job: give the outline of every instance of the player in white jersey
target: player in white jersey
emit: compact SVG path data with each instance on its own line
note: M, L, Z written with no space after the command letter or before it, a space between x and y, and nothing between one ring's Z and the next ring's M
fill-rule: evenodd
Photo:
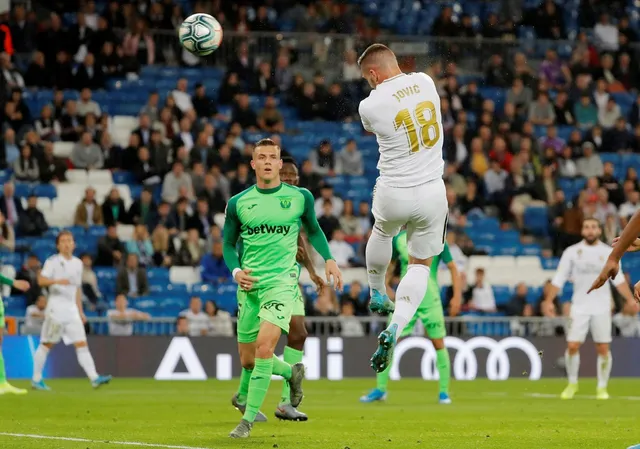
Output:
M566 369L569 383L561 395L561 399L571 399L578 390L578 376L580 361L579 349L590 331L595 344L597 355L597 399L608 399L607 385L612 366L612 357L609 347L612 337L611 291L608 284L588 293L593 280L598 274L603 263L610 255L613 248L599 240L602 232L600 223L596 219L589 218L582 221L582 241L567 248L562 255L550 288L545 296L542 307L553 307L553 300L567 281L572 281L574 286L567 335L567 349L565 353ZM612 283L627 302L628 307L636 307L629 287L626 283L621 270L619 270Z
M102 376L97 373L94 361L87 345L87 341L84 325L86 318L83 312L81 286L83 265L81 260L73 255L75 244L72 233L66 231L61 231L56 238L56 245L59 253L47 259L38 277L38 283L41 287L48 288L48 301L45 311L45 317L41 333L40 344L34 356L34 370L32 380L32 387L37 390L47 390L51 389L43 381L42 374L50 349L62 339L65 344L71 344L75 345L78 361L90 380L94 388L110 382L111 376Z
M408 270L397 288L395 308L389 327L378 336L379 345L371 360L373 369L381 373L390 362L396 338L415 314L427 290L431 260L443 251L446 232L448 209L445 186L442 178L444 165L442 153L444 135L440 107L440 99L433 80L424 73L402 73L393 52L383 44L373 44L364 51L358 61L363 76L374 90L360 103L359 112L364 128L376 135L380 154L378 166L380 173L373 194L373 212L375 224L366 249L366 261L371 297L370 309L375 312L388 312L394 310L394 305L386 295L385 276L392 254L392 239L406 224L409 256Z

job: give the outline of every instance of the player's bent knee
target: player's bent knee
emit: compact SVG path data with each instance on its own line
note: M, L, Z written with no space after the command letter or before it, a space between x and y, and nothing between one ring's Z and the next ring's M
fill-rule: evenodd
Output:
M573 355L579 351L581 344L578 342L568 342L567 345L567 349L569 353Z
M304 321L304 317L295 317L291 320L290 327L290 331L287 337L287 345L293 348L298 350L302 350L306 339L308 334Z
M89 346L87 345L89 344L85 341L80 341L82 342L76 342L74 343L74 347L77 349L85 347Z
M268 359L272 357L273 357L275 348L269 344L265 343L265 344L258 345L257 349L256 350L256 358L263 359Z

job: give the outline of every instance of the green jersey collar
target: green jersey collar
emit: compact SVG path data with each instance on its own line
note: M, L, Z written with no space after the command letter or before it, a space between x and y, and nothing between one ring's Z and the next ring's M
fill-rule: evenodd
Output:
M282 187L283 185L282 181L277 187L265 189L261 188L256 185L256 189L259 193L266 194L270 194L278 192Z

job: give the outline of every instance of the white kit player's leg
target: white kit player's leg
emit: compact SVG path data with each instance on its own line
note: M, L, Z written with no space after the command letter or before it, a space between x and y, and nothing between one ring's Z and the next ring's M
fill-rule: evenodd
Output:
M609 345L612 339L612 319L610 314L600 314L591 317L591 333L596 346L597 355L597 391L596 395L597 399L608 399L609 397L607 390L608 383L613 363L612 356Z
M64 329L64 325L48 313L43 323L41 333L40 344L34 355L34 366L32 380L32 388L36 390L48 391L50 388L44 383L43 376L43 371L51 348L61 340Z
M32 380L33 384L38 384L42 383L42 375L46 362L49 352L49 348L40 343L33 357L33 367L34 365Z
M96 370L94 361L89 349L85 344L84 346L76 347L76 353L78 362L85 372L88 377L93 383L99 376Z
M411 319L415 314L427 291L430 272L429 267L419 264L413 264L408 266L407 272L400 282L396 292L396 306L391 320L390 327L396 325L398 336L402 332Z
M578 390L578 377L580 365L580 355L579 351L581 345L585 340L589 330L590 322L590 316L585 314L574 313L573 309L569 319L569 324L567 334L567 349L565 353L565 367L567 372L568 384L561 394L561 399L572 399Z

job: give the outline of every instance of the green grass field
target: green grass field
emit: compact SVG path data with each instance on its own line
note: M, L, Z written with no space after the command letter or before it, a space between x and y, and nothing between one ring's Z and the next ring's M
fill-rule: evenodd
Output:
M150 380L116 379L108 386L94 392L86 380L51 380L52 393L32 392L23 397L9 396L0 397L0 449L88 449L140 447L223 448L318 449L436 448L441 449L501 448L564 449L570 448L623 449L640 442L640 431L637 426L640 411L639 380L613 379L609 390L612 397L609 401L595 401L595 380L582 379L580 395L571 401L562 401L555 397L564 387L564 379L533 382L524 380L456 382L452 385L453 405L443 407L435 403L436 383L413 380L393 381L387 403L360 404L357 398L372 385L369 380L327 381L307 382L301 410L309 413L310 419L307 423L280 422L272 416L281 384L274 380L264 410L270 418L268 423L255 425L250 440L232 440L227 436L240 419L240 414L229 405L237 382L158 382ZM32 436L84 439L80 442L64 439L37 439ZM17 381L15 386L27 386L25 382Z

